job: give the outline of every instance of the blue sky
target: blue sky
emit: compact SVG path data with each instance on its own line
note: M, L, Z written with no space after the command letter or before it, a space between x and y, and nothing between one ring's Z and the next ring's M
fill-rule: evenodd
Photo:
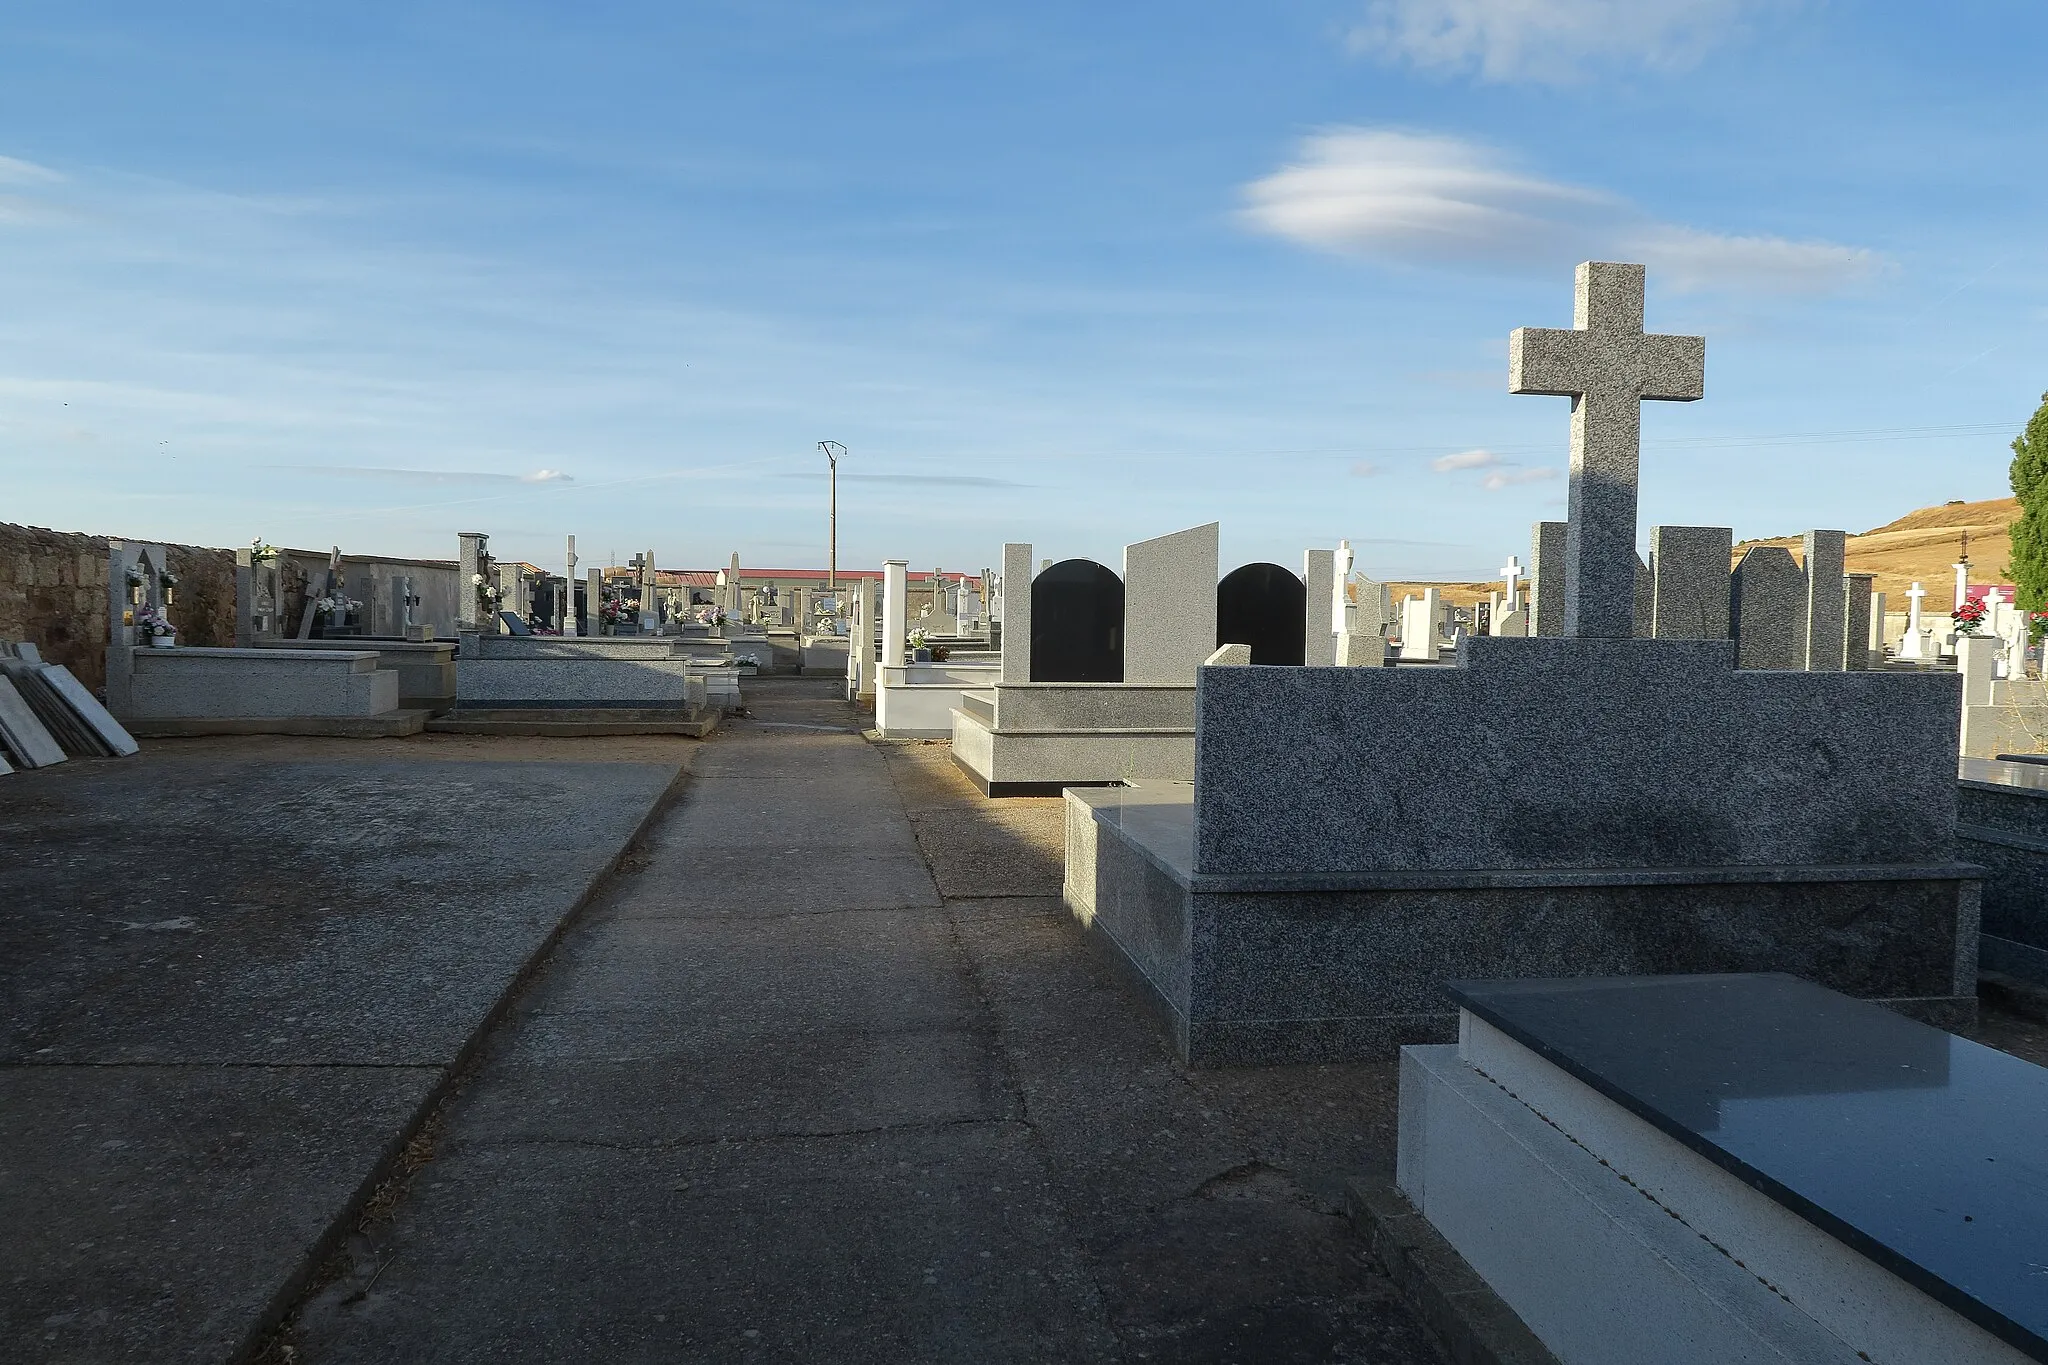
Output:
M1756 0L1273 0L1267 4L445 3L92 4L15 0L0 10L0 520L227 546L249 541L452 557L456 529L487 529L499 555L555 562L565 532L600 560L651 546L664 565L823 563L823 438L842 442L840 562L982 568L1009 538L1115 562L1122 543L1220 518L1229 564L1352 539L1362 568L1386 576L1482 577L1526 546L1529 521L1562 515L1567 403L1506 394L1506 334L1517 325L1570 325L1572 264L1588 257L1647 261L1651 329L1708 336L1707 399L1645 407L1642 524L1731 524L1739 536L1870 527L1930 501L2003 495L2008 442L2048 387L2048 213L2037 59L2048 47L2048 8L2030 0L1927 4Z

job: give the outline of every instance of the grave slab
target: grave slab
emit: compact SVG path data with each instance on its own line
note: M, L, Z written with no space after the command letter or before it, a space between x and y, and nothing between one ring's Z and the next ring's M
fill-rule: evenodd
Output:
M1969 1362L2048 1360L2048 1282L2039 1273L2038 1229L2048 1220L2048 1198L2034 1172L2048 1117L2048 1070L1783 974L1450 983L1463 1012L1459 1044L1404 1052L1399 1180L1403 1193L1561 1360L1591 1364L1650 1358L1682 1365L1754 1360Z
M21 1231L0 1249L0 1340L35 1342L38 1361L217 1361L238 1357L289 1303L331 1233L364 1195L524 971L622 851L677 775L674 765L277 758L254 741L246 757L178 756L154 746L124 763L67 764L0 784L0 822L11 854L0 867L0 997L5 1003L0 1079L0 1220Z

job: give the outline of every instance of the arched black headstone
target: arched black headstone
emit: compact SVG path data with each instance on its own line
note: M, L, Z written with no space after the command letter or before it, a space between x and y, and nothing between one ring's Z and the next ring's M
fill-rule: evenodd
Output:
M1123 674L1124 584L1115 572L1092 560L1076 559L1059 562L1037 575L1031 583L1031 680L1035 682L1122 682Z
M1256 665L1297 666L1304 665L1306 589L1302 580L1286 568L1269 562L1244 565L1224 577L1217 589L1217 644L1247 644L1252 648L1251 662Z

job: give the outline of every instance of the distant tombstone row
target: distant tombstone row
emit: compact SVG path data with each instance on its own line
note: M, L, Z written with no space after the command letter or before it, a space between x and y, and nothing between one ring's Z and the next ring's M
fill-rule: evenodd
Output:
M1839 531L1808 531L1799 560L1783 546L1752 546L1731 570L1733 538L1729 527L1652 527L1650 562L1637 558L1635 635L1669 639L1734 639L1738 669L1858 671L1870 667L1871 576L1845 573L1846 535ZM1537 635L1556 636L1564 634L1565 523L1541 521L1532 529L1532 617Z
M1107 566L1088 559L1068 559L1041 570L1031 581L1031 682L1125 682L1126 583ZM1203 642L1203 653L1223 644L1248 644L1253 664L1299 666L1304 662L1307 589L1303 579L1281 565L1263 562L1245 565L1225 576L1215 587L1215 639Z

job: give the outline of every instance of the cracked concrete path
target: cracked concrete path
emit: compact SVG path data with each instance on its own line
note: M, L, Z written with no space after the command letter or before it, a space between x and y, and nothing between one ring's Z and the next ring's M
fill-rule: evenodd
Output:
M1340 1178L1392 1153L1392 1067L1191 1075L1170 1061L1157 1030L1060 909L1046 806L995 806L947 778L942 745L912 753L864 743L858 712L819 693L783 687L705 745L686 787L629 869L572 932L442 1117L430 1158L352 1242L350 1269L310 1300L270 1355L299 1362L1054 1361L1435 1362L1439 1357L1336 1213Z

